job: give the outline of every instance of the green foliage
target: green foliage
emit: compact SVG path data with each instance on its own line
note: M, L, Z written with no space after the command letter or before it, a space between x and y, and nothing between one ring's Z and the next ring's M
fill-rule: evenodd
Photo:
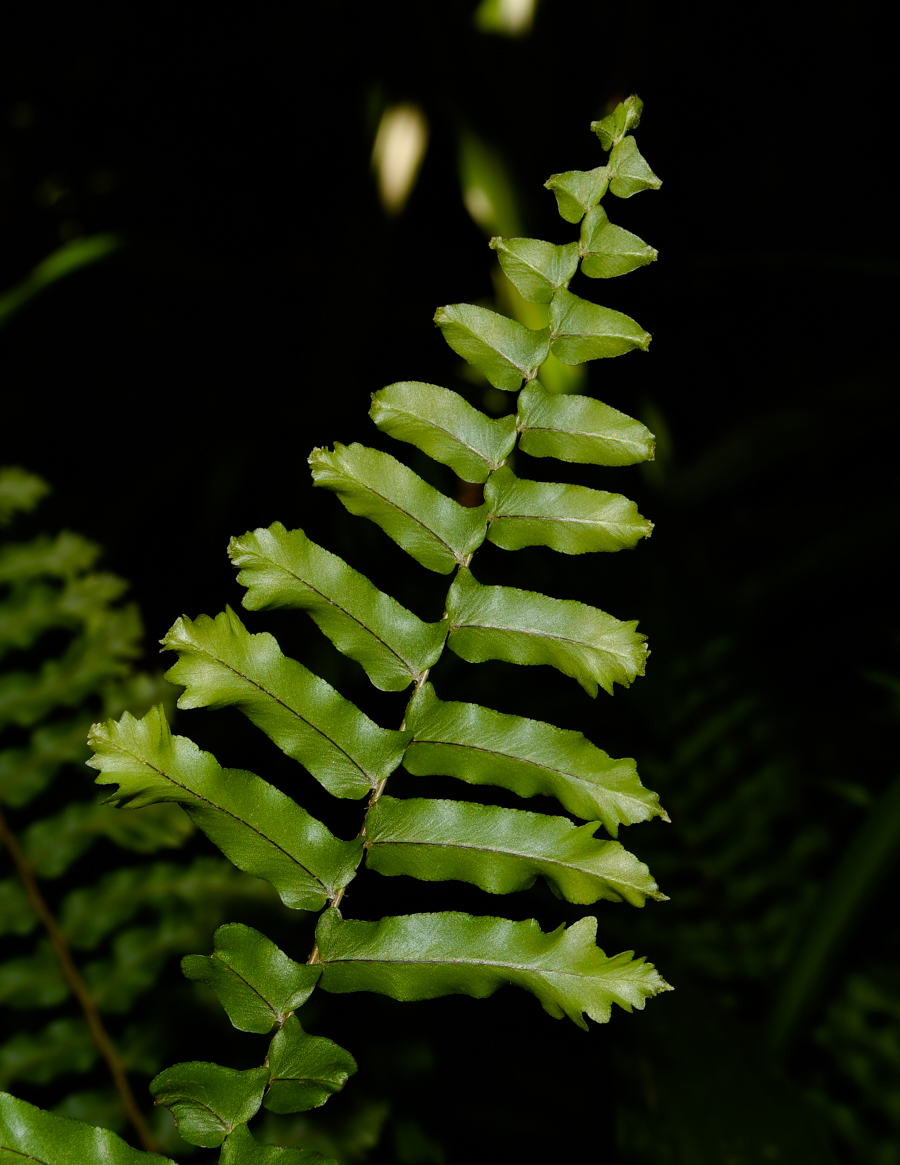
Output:
M317 986L333 994L368 991L407 1001L462 993L479 999L510 983L531 992L549 1014L581 1026L609 1020L613 1003L629 1012L670 987L651 964L629 950L609 957L596 943L597 919L590 914L546 932L537 922L449 911L357 920L341 915L345 892L363 868L386 876L407 875L426 883L458 880L491 894L510 894L544 879L557 897L577 906L664 898L646 867L617 841L600 841L595 833L665 815L656 795L642 786L632 760L614 760L578 732L475 704L439 698L455 656L465 662L528 666L545 682L549 667L593 698L643 674L648 650L636 624L579 601L477 580L472 557L488 544L501 554L532 546L572 556L631 548L653 528L627 498L581 485L527 479L528 456L607 466L634 464L653 456L653 438L641 424L587 397L557 397L538 382L550 356L568 366L647 349L651 336L630 317L570 292L579 263L590 278L620 275L656 257L650 248L594 212L607 189L620 198L659 186L627 132L639 121L640 101L633 97L595 129L610 157L598 170L551 178L563 219L573 224L592 211L578 242L561 245L519 238L491 240L506 273L526 301L547 304L547 326L533 328L482 306L455 304L438 309L435 320L449 346L496 388L511 395L512 413L493 419L447 388L401 381L374 394L371 416L379 430L453 471L456 483L445 493L395 456L359 444L312 450L312 483L334 493L351 515L368 518L425 571L451 576L440 620L426 622L341 559L279 523L232 540L229 549L249 611L299 609L386 694L410 691L398 708L397 729L385 728L281 648L272 633L249 631L233 610L178 620L161 643L179 658L166 677L184 688L179 708L236 708L333 798L365 801L355 838L344 841L287 794L256 774L229 768L169 728L164 708L102 720L89 733L98 784L116 786L105 804L137 812L174 802L237 867L269 883L293 910L321 911L312 951L301 964L253 927L222 926L212 956L191 955L182 962L185 975L212 988L236 1028L271 1037L261 1066L240 1069L194 1060L165 1069L150 1084L157 1103L170 1109L187 1143L221 1150L222 1162L313 1160L309 1155L259 1146L246 1127L262 1109L288 1115L323 1105L357 1068L352 1055L324 1037L305 1033L295 1013ZM551 796L572 817L441 798L386 796L386 783L401 766L411 778L445 777L526 797ZM484 486L482 503L466 507L449 495L462 481Z

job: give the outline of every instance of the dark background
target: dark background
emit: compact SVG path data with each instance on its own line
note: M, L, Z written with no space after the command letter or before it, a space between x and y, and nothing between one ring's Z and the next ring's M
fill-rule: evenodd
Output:
M648 423L660 440L656 463L597 483L633 495L657 527L651 542L609 564L553 562L522 552L533 584L640 621L654 651L647 678L610 704L541 677L504 690L505 708L581 729L614 755L634 755L675 821L641 828L627 839L673 899L636 917L623 906L601 911L600 946L649 954L679 991L588 1036L538 1015L527 997L417 1004L411 1029L433 1024L434 1040L395 1108L402 1116L418 1086L432 1110L415 1118L459 1160L503 1150L525 1161L588 1137L608 1162L616 1119L621 1161L728 1160L761 1160L776 1140L786 1160L827 1160L810 1129L821 1129L840 1159L888 1162L900 1119L896 1008L855 1006L852 983L890 983L898 954L883 870L860 898L814 981L789 1045L773 1058L760 1039L805 936L828 909L835 868L896 777L892 686L900 675L894 556L897 532L896 241L892 163L896 106L885 32L865 5L834 25L783 11L624 6L545 0L530 36L511 40L475 30L472 3L327 6L296 15L100 19L18 29L4 38L0 210L0 286L13 287L65 240L120 231L125 248L34 297L0 331L3 460L35 470L55 486L39 523L78 529L106 546L106 565L129 579L146 621L148 659L173 620L241 601L224 549L229 536L278 519L328 543L390 591L395 559L310 488L306 458L312 446L375 438L366 416L370 393L395 379L423 379L469 391L430 317L439 304L490 300L494 257L462 202L457 158L460 134L475 133L505 162L528 234L561 242L574 236L541 186L550 173L602 163L589 123L634 90L646 103L637 141L664 187L627 202L607 201L611 217L660 249L659 262L624 279L577 290L635 316L655 337L649 353L590 368L589 392ZM431 139L419 180L402 217L384 216L368 163L381 109L398 100L417 101L429 120ZM320 1030L344 1042L381 1079L405 1069L378 1064L392 1038L374 1037L366 1054L339 1025L396 1023L393 1005L341 999ZM303 630L284 644L364 703L370 697ZM232 754L222 762L255 768L253 739L235 733ZM539 895L521 908L553 923L560 906ZM783 1131L738 1154L766 1119ZM353 911L378 910L361 889ZM484 571L508 569L498 551ZM210 748L199 726L178 725Z

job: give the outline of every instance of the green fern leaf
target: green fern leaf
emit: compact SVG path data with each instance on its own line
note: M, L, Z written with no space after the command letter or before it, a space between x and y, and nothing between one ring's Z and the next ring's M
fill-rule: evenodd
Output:
M304 1032L296 1016L290 1016L270 1043L268 1059L271 1080L263 1101L264 1107L270 1111L282 1114L306 1111L323 1105L331 1095L342 1089L347 1080L357 1069L356 1061L349 1053L329 1039L311 1036Z
M508 551L534 545L543 545L562 553L577 554L594 551L613 551L634 547L640 538L649 536L654 525L639 514L635 503L620 495L569 484L536 482L517 478L509 467L505 466L491 476L485 487L485 499L490 508L488 539Z
M274 523L268 530L260 529L229 542L229 554L234 564L241 568L237 581L249 590L242 603L247 609L303 608L340 651L361 664L375 687L390 691L401 690L419 678L439 657L446 637L446 622L426 624L338 557L309 540L302 530L287 531L281 523Z
M43 497L50 491L49 485L40 477L17 466L0 466L0 524L7 524L16 513L29 512L35 508Z
M552 175L544 184L545 188L552 190L556 198L559 213L564 220L573 224L579 223L587 211L598 204L606 193L609 186L610 173L607 166L602 166L589 171L570 171Z
M642 786L632 759L614 760L576 731L560 729L548 723L493 711L475 704L439 701L431 684L425 683L410 703L406 721L415 736L404 757L403 766L414 775L448 775L476 785L494 785L508 789L523 797L542 795L555 797L566 810L587 821L600 821L611 836L617 836L619 825L629 825L658 816L668 820L656 794Z
M481 483L506 460L515 445L516 424L514 415L491 419L463 399L459 394L439 386L417 382L397 382L373 394L370 417L380 430L399 440L413 444L435 460L447 465L464 481Z
M68 1017L54 1020L41 1030L17 1033L0 1046L0 1089L4 1089L13 1079L35 1084L45 1084L59 1076L68 1073L83 1074L91 1068L99 1055L87 1024L83 1019Z
M246 1124L260 1108L264 1091L268 1083L269 1071L264 1067L241 1071L206 1062L190 1062L175 1065L158 1074L151 1082L150 1090L157 1104L168 1108L174 1117L180 1134L189 1143L200 1147L215 1148L240 1124Z
M204 983L214 991L232 1023L238 1030L266 1034L276 1024L282 1025L289 1015L304 1003L312 992L320 973L320 967L296 963L260 932L240 924L227 924L218 928L214 936L215 946L212 956L189 955L182 960L182 970L186 978Z
M660 188L662 182L652 171L640 153L634 138L628 135L617 143L611 151L608 163L610 175L610 190L617 197L628 198L643 190Z
M610 223L605 209L598 205L587 214L582 224L580 247L582 258L581 268L584 274L592 278L609 278L619 276L656 260L658 252L635 235Z
M468 569L460 569L447 594L447 609L450 621L448 647L469 663L497 659L523 665L547 664L577 680L590 696L597 696L598 684L611 695L614 682L627 687L636 676L643 675L647 651L644 636L636 631L637 621L624 623L600 610L573 600L560 600L510 587L481 586Z
M223 770L214 757L186 738L172 735L161 708L152 709L140 722L126 712L120 720L92 727L89 739L96 755L88 763L101 772L97 784L118 784L118 789L107 801L131 808L166 800L181 804L190 817L238 868L272 883L286 905L298 909L320 909L328 898L351 880L361 856L361 840L340 841L293 800L257 776L242 770Z
M158 1154L135 1149L108 1129L90 1126L82 1121L52 1114L3 1092L0 1096L0 1161L13 1165L17 1162L38 1162L42 1165L159 1165L177 1165L173 1161Z
M75 533L65 531L53 536L41 536L26 543L6 545L0 549L0 583L9 584L36 577L45 576L65 579L89 570L99 557L100 549L96 544Z
M449 573L465 561L483 541L486 533L484 508L467 508L448 498L390 455L356 444L344 446L336 442L333 453L323 448L314 450L309 459L315 484L336 492L349 512L371 519L420 564L438 573Z
M557 245L539 240L524 238L507 239L496 237L490 240L490 247L496 251L503 271L526 301L550 304L556 289L567 286L577 270L580 246L576 243Z
M357 798L365 795L397 767L407 740L402 733L380 728L351 703L298 662L283 655L274 637L266 633L250 634L230 607L214 619L202 615L194 621L182 616L162 641L165 649L179 652L179 661L166 674L166 679L186 686L177 706L183 708L236 706L288 755L301 763L335 796Z
M632 465L653 458L655 443L652 434L640 422L590 397L575 395L557 395L547 391L536 380L527 386L517 398L521 430L520 448L534 457L553 457L563 461L610 466Z
M613 113L602 119L591 123L591 130L596 133L604 150L608 151L614 146L631 130L639 125L643 108L643 102L636 94L632 94L623 102L618 103Z
M519 810L437 799L397 799L383 795L366 817L367 866L385 875L409 875L425 881L459 880L473 884L490 893L505 894L529 888L540 875L558 896L577 904L591 904L601 899L643 906L647 897L665 901L647 867L615 841L595 841L596 820L577 827L567 819Z
M482 999L509 982L535 993L545 1010L556 1018L566 1015L586 1031L584 1014L598 1022L608 1022L613 1001L630 1013L633 1007L642 1009L646 999L670 988L652 966L628 951L609 959L594 943L597 921L589 916L546 935L534 920L519 922L452 912L383 918L379 923L342 920L337 910L327 910L317 926L317 941L323 968L321 986L330 992L373 991L401 1000L428 999L450 994L465 994Z
M45 1008L56 1006L69 996L70 989L62 974L59 962L49 942L42 940L31 954L7 960L0 965L0 1004L20 1008L30 1007Z
M223 1143L219 1159L219 1165L339 1165L334 1158L324 1156L316 1151L290 1147L282 1147L270 1145L261 1145L256 1141L246 1125L242 1124L235 1127Z
M548 355L550 336L549 329L533 330L518 322L487 309L468 304L455 304L437 309L434 319L450 347L467 361L482 371L493 386L504 391L518 391L523 379L531 380Z
M552 339L551 346L553 354L564 364L575 365L585 361L622 355L636 348L647 351L651 338L634 320L620 312L594 304L575 295L561 287L554 295L550 308Z

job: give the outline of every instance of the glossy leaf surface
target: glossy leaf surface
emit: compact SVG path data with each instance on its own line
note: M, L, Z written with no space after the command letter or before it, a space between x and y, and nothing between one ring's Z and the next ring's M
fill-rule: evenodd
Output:
M314 450L309 459L315 484L336 492L350 513L369 518L423 566L439 573L449 573L465 560L483 541L485 534L485 518L482 510L463 507L428 484L410 469L389 455L357 443L346 447L336 442L333 452L323 449Z
M291 1016L271 1041L268 1056L270 1083L263 1102L265 1109L281 1114L307 1111L323 1105L331 1095L342 1089L347 1080L357 1069L356 1061L347 1051L329 1039L310 1035L304 1032L296 1016Z
M592 278L608 278L620 276L656 260L658 252L635 235L609 222L608 216L603 206L597 206L587 214L582 224L580 250L582 257L581 268L584 274Z
M289 756L301 763L336 797L360 798L398 765L405 741L401 733L380 728L339 693L297 661L283 655L274 637L268 633L250 634L230 607L213 619L203 615L194 620L181 617L162 641L165 649L178 652L180 659L166 674L166 679L186 687L177 704L181 708L236 706Z
M589 171L571 171L553 175L545 183L545 188L552 190L556 198L559 212L562 218L569 223L578 223L589 209L598 204L608 190L610 174L607 166L602 166Z
M526 798L539 794L556 798L567 811L587 821L600 821L614 838L620 824L628 825L658 816L668 820L656 794L642 786L633 759L614 760L577 731L560 729L548 723L494 711L472 703L439 700L432 685L426 682L411 702L406 719L415 736L404 758L404 767L415 776L448 775L476 785L497 785Z
M158 1074L151 1082L150 1091L156 1102L172 1111L180 1135L191 1144L214 1149L240 1124L246 1124L259 1110L269 1076L268 1069L264 1067L241 1071L206 1062L188 1062L175 1065Z
M248 589L242 605L249 609L303 608L340 651L361 664L374 685L382 690L403 690L438 659L446 634L446 626L425 623L340 558L312 542L301 529L289 531L279 522L269 528L256 530L229 542L229 556L240 569L237 581Z
M533 812L438 799L396 799L383 795L367 816L367 866L385 875L408 875L424 881L461 880L491 893L506 894L529 888L541 876L558 896L577 904L591 904L601 899L643 906L647 897L663 898L647 867L615 841L596 841L594 835L600 824L594 820L578 827L567 819Z
M319 968L295 962L260 932L241 924L233 923L220 926L214 935L215 947L212 956L188 955L181 962L182 973L189 979L204 983L214 991L234 1026L240 1030L265 1034L276 1024L283 1024L289 1015L306 1001L312 992L319 976Z
M161 708L152 709L141 721L125 713L121 719L92 727L89 740L95 754L89 764L100 771L97 784L118 784L118 790L107 800L131 808L166 800L179 803L218 847L239 868L272 884L288 907L319 910L329 896L352 878L361 856L359 841L340 841L293 800L253 774L240 770L224 770L210 753L202 751L188 738L172 735Z
M540 544L567 555L595 551L613 551L634 547L639 539L652 533L652 524L640 515L634 502L619 495L568 484L538 482L518 479L507 466L491 476L485 488L485 498L490 508L488 535L490 541L506 549L513 550Z
M590 397L578 395L561 395L548 392L535 380L519 394L518 403L521 432L520 447L531 456L556 458L563 461L612 466L632 465L653 458L655 444L653 436L640 422Z
M643 675L647 653L644 636L636 631L637 621L623 622L597 609L573 600L561 600L511 587L481 586L468 569L459 571L447 595L447 606L450 622L448 647L470 663L496 659L522 665L547 664L577 680L590 696L596 696L599 686L612 695L614 682L627 687L636 676Z
M518 391L523 379L531 379L547 357L549 349L549 329L533 330L518 322L485 308L467 304L456 304L440 308L434 318L450 347L467 361L481 370L494 387L506 391Z
M516 442L515 418L511 416L492 419L471 405L458 394L440 386L417 382L397 382L373 394L370 416L378 428L396 439L413 444L435 460L447 465L464 481L481 483L505 461Z
M565 1015L586 1030L584 1014L598 1022L608 1021L613 1001L626 1010L642 1009L647 998L669 988L652 966L628 951L609 959L595 944L597 920L591 916L546 935L534 920L519 922L452 912L384 918L379 922L343 921L336 910L328 910L317 926L317 941L323 964L322 986L331 992L373 991L406 1001L460 993L483 999L505 984L515 984L535 994L546 1011L557 1019Z
M135 1149L110 1130L89 1125L83 1122L48 1112L6 1093L0 1093L0 1161L5 1165L25 1165L28 1161L42 1165L176 1165L171 1159L158 1154Z
M592 303L574 295L564 288L560 288L554 295L551 307L552 352L563 363L572 365L593 359L620 356L636 348L647 351L651 337L634 320L622 313Z
M544 241L525 238L506 238L495 237L490 240L490 247L496 251L503 271L525 300L533 302L549 303L557 289L567 285L577 270L579 255L578 243L556 245Z

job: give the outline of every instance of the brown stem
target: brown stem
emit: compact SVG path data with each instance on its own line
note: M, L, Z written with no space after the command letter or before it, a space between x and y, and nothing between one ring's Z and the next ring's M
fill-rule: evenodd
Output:
M94 1042L106 1062L126 1113L137 1133L142 1146L147 1151L158 1152L159 1148L138 1106L121 1062L100 1017L96 1004L73 960L68 943L42 895L29 862L0 810L0 839L9 852L32 907L44 926L59 962L64 976L78 1001L85 1016Z

